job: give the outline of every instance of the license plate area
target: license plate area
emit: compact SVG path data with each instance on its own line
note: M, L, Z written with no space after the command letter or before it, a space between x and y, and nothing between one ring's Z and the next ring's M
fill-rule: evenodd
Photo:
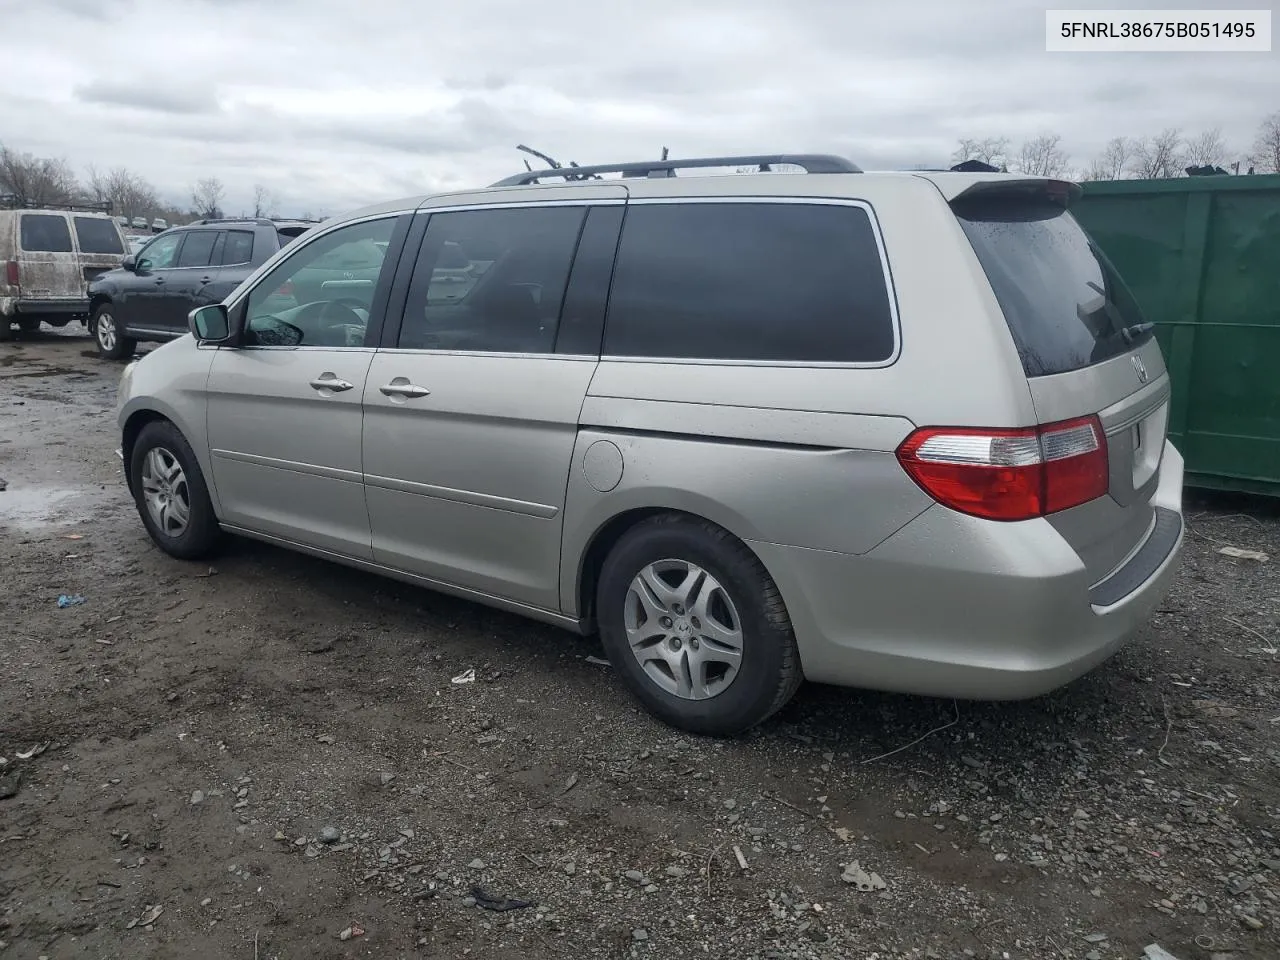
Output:
M1132 482L1135 490L1140 489L1151 480L1159 468L1168 422L1168 403L1165 402L1129 428L1132 453Z

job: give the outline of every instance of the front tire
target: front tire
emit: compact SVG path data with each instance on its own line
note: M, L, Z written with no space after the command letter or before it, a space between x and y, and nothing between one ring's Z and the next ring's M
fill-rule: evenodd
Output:
M623 682L651 713L671 725L690 732L714 736L736 736L763 722L791 699L803 679L795 637L781 594L757 557L740 541L712 523L666 514L637 524L620 539L602 565L597 589L596 608L601 638L610 660Z
M99 354L105 359L116 361L132 357L136 348L136 341L124 335L122 327L116 317L113 304L100 304L93 313L90 330L94 337Z
M180 431L169 421L155 421L144 427L134 444L130 458L130 485L139 514L152 539L162 550L179 559L194 560L208 555L216 545L220 532L205 480L194 453Z

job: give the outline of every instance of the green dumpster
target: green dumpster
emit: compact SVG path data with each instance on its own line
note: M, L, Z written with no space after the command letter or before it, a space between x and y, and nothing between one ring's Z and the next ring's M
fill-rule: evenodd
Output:
M1185 179L1087 182L1073 213L1117 267L1155 328L1171 374L1170 437L1186 459L1188 486L1260 493L1280 497L1280 175L1189 177Z

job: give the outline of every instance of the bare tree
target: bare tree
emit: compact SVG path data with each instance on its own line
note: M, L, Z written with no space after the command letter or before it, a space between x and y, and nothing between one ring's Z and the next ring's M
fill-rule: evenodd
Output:
M222 215L222 205L225 194L225 189L221 181L215 177L210 177L198 181L192 189L192 197L193 211L198 218L207 219L219 219Z
M976 160L1000 169L1007 168L1010 139L1002 137L989 137L982 139L963 138L959 140L957 148L952 155L953 164L971 160Z
M19 153L7 147L0 146L0 194L10 195L20 207L37 207L51 203L65 203L74 199L80 190L74 174L66 161L59 158L40 158L28 153Z
M1259 172L1280 173L1280 110L1265 118L1259 128L1253 148L1253 154L1250 161Z
M1133 143L1125 137L1115 137L1108 142L1099 156L1095 158L1083 176L1087 180L1115 180L1123 177L1132 157Z
M1069 161L1066 152L1061 148L1061 135L1046 133L1035 137L1022 145L1014 165L1017 171L1030 176L1051 177L1064 177L1069 169Z
M1226 162L1227 151L1219 126L1187 140L1183 159L1185 166L1206 167L1222 167Z
M275 216L278 203L276 195L262 184L254 184L254 211L253 216L256 218L265 217L269 218Z
M1184 165L1182 151L1184 143L1179 128L1167 128L1158 135L1137 139L1133 144L1130 171L1139 179L1165 179L1180 176Z
M157 214L160 203L156 190L145 179L123 167L118 167L101 174L91 165L88 169L88 191L97 201L110 201L114 213L128 217L143 216L149 218Z

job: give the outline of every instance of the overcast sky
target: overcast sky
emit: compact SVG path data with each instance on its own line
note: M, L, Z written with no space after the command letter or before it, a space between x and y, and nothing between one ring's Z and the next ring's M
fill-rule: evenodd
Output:
M1045 6L1103 7L1108 4L1029 3L1022 0L858 2L854 0L525 0L0 0L4 37L0 71L0 142L20 150L65 157L75 168L128 166L151 180L168 200L188 204L191 182L213 174L226 183L228 213L250 206L253 183L264 183L282 199L283 213L334 213L380 199L483 184L523 168L517 142L582 163L648 158L667 145L674 156L778 151L837 152L867 168L944 164L960 136L1002 135L1017 141L1045 130L1058 132L1080 168L1113 136L1150 134L1172 125L1192 132L1218 125L1230 146L1244 152L1264 116L1280 109L1280 54L1046 54ZM1267 2L1165 1L1159 8L1266 8Z

